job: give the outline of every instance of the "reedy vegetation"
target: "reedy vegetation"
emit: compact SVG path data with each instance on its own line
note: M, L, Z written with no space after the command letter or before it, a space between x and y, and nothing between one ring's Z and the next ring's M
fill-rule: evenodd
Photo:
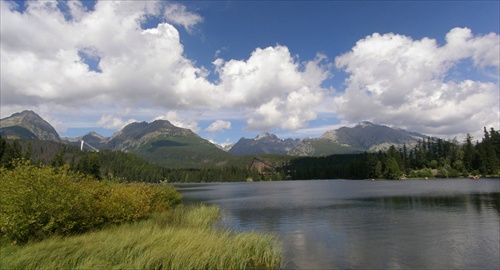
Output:
M54 167L34 165L25 160L15 160L10 163L11 168L0 167L0 269L72 269L76 268L93 269L220 269L276 268L281 266L280 243L274 236L255 233L236 233L226 229L217 229L213 226L220 216L219 207L202 205L187 207L180 205L181 195L172 186L137 183L122 184L103 181L69 170L68 166Z
M261 268L274 269L280 267L281 261L280 246L275 236L259 234L253 232L243 233L235 233L228 230L214 229L213 224L219 217L220 211L217 206L200 205L188 207L178 207L170 211L155 214L149 219L107 228L103 230L70 237L56 237L22 246L14 246L6 245L1 247L0 268L5 269L76 269L194 269L246 269Z

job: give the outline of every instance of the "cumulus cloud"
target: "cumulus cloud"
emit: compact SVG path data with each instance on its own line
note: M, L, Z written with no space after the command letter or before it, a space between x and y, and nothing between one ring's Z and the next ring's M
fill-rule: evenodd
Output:
M109 115L104 115L98 120L96 124L99 126L104 128L113 130L117 130L121 129L127 125L138 121L134 119L123 120L122 118L111 115L107 114Z
M231 127L231 122L227 121L219 120L217 120L210 124L208 128L206 128L207 131L212 132L222 132L227 129L230 129Z
M197 65L185 56L178 30L170 23L161 23L149 29L142 29L147 18L156 17L190 29L203 20L200 16L187 10L184 5L149 1L98 1L91 12L78 3L68 3L69 11L63 12L54 2L28 2L25 12L16 11L10 4L1 10L2 22L1 42L3 103L7 106L35 106L42 103L63 104L68 107L86 107L93 104L112 105L117 107L150 106L173 110L206 110L225 109L238 110L247 118L248 128L261 130L275 128L294 129L306 126L308 121L317 117L312 107L322 98L324 90L319 86L323 80L330 75L327 67L322 64L324 57L320 56L308 62L300 63L297 56L292 56L287 47L279 45L255 49L247 60L231 60L215 59L214 64L215 71L219 78L215 83L206 79L210 71ZM108 116L98 121L100 126L117 127L121 125L120 118L114 120ZM272 111L279 110L279 117Z
M471 79L453 80L445 80L450 71L463 60L470 59L477 68L492 67L498 70L499 48L499 36L495 34L474 37L468 28L454 28L446 36L446 44L440 47L435 40L427 38L420 40L414 40L409 37L390 33L382 35L376 33L358 41L351 51L336 58L335 62L337 67L346 71L350 75L346 80L346 91L339 94L333 99L338 115L350 121L368 119L378 123L391 124L436 135L452 134L461 130L478 130L477 125L496 126L499 106L498 91L498 83L485 81L475 81Z
M230 107L242 106L256 109L249 113L248 129L263 130L269 130L273 128L296 129L305 126L308 121L315 118L314 106L321 102L325 90L320 86L323 80L330 76L328 69L321 63L326 59L322 54L313 60L301 65L290 53L287 47L278 45L274 47L260 48L256 49L247 60L235 60L225 61L221 59L217 59L213 62L219 75L220 81L219 88L226 93L225 103Z
M13 105L18 104L26 106L49 102L62 103L68 106L83 106L96 103L104 104L121 102L126 106L140 103L149 104L166 108L190 108L208 106L213 100L213 93L215 86L206 80L207 71L194 65L190 60L183 56L183 50L178 31L170 24L164 23L150 29L141 29L142 22L149 16L160 16L158 2L144 1L120 2L103 1L97 2L93 11L86 11L79 5L72 5L79 9L79 14L68 20L54 2L28 2L25 12L17 12L11 4L2 2L1 15L2 19L1 30L2 85L3 102ZM98 69L102 72L96 72L88 66L83 58L91 56L99 60Z
M169 111L164 115L156 117L154 120L166 120L168 121L175 126L188 129L196 133L196 132L200 131L200 128L197 122L197 121L192 118L187 118L179 114L175 111Z
M203 18L199 15L195 13L188 11L185 6L175 3L169 3L165 9L165 16L167 21L174 24L180 25L184 27L188 33L192 33L192 30L195 25L202 22Z
M185 54L178 27L184 27L191 35L196 25L203 22L203 17L180 4L157 1L98 1L91 11L77 1L66 2L67 9L61 10L56 2L38 1L26 1L26 9L16 8L14 3L2 1L0 30L2 68L1 72L2 114L23 108L35 109L50 104L51 110L46 110L45 115L54 119L72 110L91 110L99 126L113 129L122 127L134 119L150 119L164 111L169 111L162 117L177 125L199 131L195 112L231 112L233 117L247 122L247 129L266 131L274 129L291 130L303 129L321 113L335 113L344 121L370 120L383 124L391 124L433 134L449 134L465 125L461 130L478 130L477 124L494 126L498 113L498 75L485 81L463 75L454 80L449 79L450 72L456 72L463 61L470 61L472 68L499 72L499 34L475 35L468 28L454 28L446 36L446 44L441 46L433 39L414 40L406 36L394 34L373 34L357 42L351 50L335 59L335 66L348 74L345 89L327 89L321 85L332 76L332 67L326 55L319 54L312 60L300 60L298 55L293 55L287 46L279 45L257 48L245 59L222 59L219 51L210 69L199 66ZM151 114L124 118L120 110L125 107ZM206 131L228 129L220 121ZM145 28L151 18L164 23ZM215 113L209 120L232 119ZM213 81L207 76L213 71Z

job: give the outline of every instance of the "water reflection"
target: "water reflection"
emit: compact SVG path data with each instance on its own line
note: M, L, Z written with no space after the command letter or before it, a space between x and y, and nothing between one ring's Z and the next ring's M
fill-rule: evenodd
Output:
M455 268L465 269L478 268L499 268L500 260L500 206L500 181L439 180L441 181L304 181L291 182L212 184L198 186L186 192L181 188L187 202L205 202L219 204L224 212L223 225L240 230L257 230L277 233L284 243L283 254L286 268L308 269L357 268L415 268L432 269Z
M487 209L494 209L500 214L500 193L496 192L492 192L490 193L484 193L462 194L450 196L401 196L366 198L360 198L355 200L367 202L371 202L387 208L402 209L406 209L431 208L444 211L459 210L458 208L466 208L472 205L479 213Z

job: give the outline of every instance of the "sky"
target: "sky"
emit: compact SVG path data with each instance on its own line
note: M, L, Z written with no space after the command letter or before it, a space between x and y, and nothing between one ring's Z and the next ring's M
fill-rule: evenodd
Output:
M478 139L482 137L483 127L500 129L499 80L500 50L500 1L140 1L1 1L1 70L0 117L4 118L23 110L33 110L55 127L61 136L76 137L93 130L107 138L129 123L164 119L177 126L190 129L204 138L220 144L236 143L241 137L252 138L263 132L271 132L282 138L317 138L326 131L367 121L443 138L463 140L468 132Z

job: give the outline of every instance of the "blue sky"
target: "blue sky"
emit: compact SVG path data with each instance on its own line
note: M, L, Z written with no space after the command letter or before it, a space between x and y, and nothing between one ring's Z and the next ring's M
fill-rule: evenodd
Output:
M326 131L365 120L446 138L463 138L467 132L480 136L483 126L499 128L499 1L194 1L182 2L166 1L42 2L2 1L1 18L1 119L24 109L34 110L51 123L62 136L75 137L92 130L108 137L130 122L166 119L179 126L191 129L201 136L219 143L234 143L241 137L254 137L263 132L272 132L283 138L317 137Z

